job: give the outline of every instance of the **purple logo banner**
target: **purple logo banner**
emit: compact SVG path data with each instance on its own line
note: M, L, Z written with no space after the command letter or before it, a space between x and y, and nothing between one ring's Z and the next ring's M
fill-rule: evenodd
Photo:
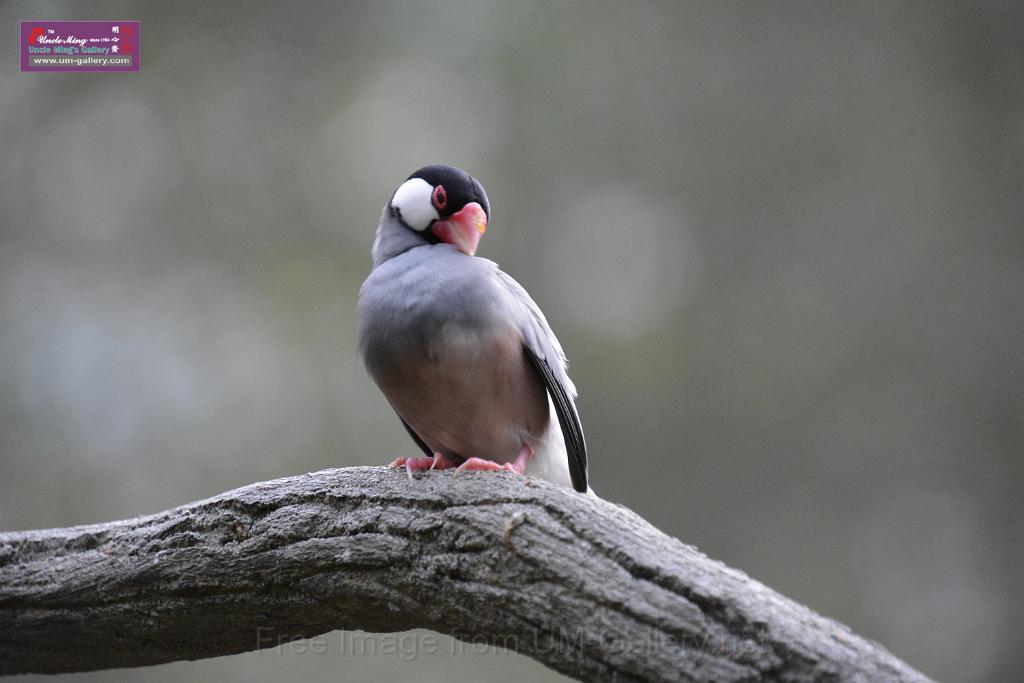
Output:
M90 72L119 72L140 70L140 21L21 21L21 71Z

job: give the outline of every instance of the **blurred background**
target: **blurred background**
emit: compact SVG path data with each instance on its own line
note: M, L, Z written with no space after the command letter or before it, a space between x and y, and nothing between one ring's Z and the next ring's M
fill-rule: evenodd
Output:
M944 680L1007 681L1024 667L1021 494L1024 481L1024 9L1011 2L861 3L493 2L194 3L16 2L0 5L0 25L11 40L23 19L141 19L142 72L135 74L21 74L11 42L0 59L0 526L8 530L92 523L150 513L260 480L337 466L379 464L416 449L356 358L354 309L380 209L398 184L421 164L443 162L463 167L482 181L491 197L494 218L480 251L522 282L542 306L571 358L598 493L637 511L655 525L887 647L923 672ZM518 654L465 648L439 637L438 654L319 655L288 649L132 670L133 680L561 680ZM125 671L69 676L82 682L124 678Z

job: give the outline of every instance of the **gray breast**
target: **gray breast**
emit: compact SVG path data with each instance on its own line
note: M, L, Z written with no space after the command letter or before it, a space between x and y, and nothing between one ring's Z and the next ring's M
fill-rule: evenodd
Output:
M375 376L398 357L413 349L428 351L437 346L440 340L456 331L464 335L484 335L497 327L512 326L517 328L522 311L495 280L496 265L487 260L463 255L449 245L434 245L416 248L391 259L375 268L362 287L357 311L359 322L359 351L370 373Z
M514 458L524 444L535 444L548 425L548 406L543 384L524 356L521 337L522 307L495 278L496 266L489 261L465 256L440 246L416 248L377 267L364 285L359 302L360 351L370 373L396 411L431 448L458 457L479 456L505 463Z

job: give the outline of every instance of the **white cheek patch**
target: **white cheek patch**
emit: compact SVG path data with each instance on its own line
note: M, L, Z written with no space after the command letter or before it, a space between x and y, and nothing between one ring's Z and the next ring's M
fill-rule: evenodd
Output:
M413 178L403 183L395 193L391 201L392 207L397 208L403 220L408 226L418 231L424 231L432 222L440 217L432 205L431 198L433 187L423 179Z

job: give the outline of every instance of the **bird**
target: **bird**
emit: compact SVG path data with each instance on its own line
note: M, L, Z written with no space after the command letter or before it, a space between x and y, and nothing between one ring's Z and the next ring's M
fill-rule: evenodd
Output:
M546 480L593 496L588 480L587 448L576 404L577 391L568 374L566 355L539 307L523 287L493 261L474 255L490 221L491 208L482 183L461 169L446 165L427 165L415 171L398 186L382 210L371 252L373 268L361 287L357 304L358 352L367 370L424 456L396 458L390 465L405 468L411 480L416 471L455 468L457 476L466 471L506 471Z

